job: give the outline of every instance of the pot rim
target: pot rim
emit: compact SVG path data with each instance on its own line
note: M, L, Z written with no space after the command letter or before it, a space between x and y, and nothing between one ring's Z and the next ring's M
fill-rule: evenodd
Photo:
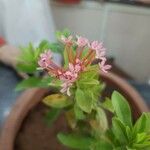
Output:
M41 101L42 96L48 92L48 89L35 88L27 90L21 94L17 100L11 111L6 120L2 129L1 137L0 142L0 149L5 150L13 150L14 144L15 139L18 132L24 119L27 115L29 111ZM133 100L132 104L134 105L135 104L138 109L139 112L149 112L149 109L143 99L136 90L123 79L117 75L109 72L109 73L106 74L101 72L100 75L103 78L112 82L118 86L123 92L127 93L132 100ZM37 94L38 92L38 96ZM32 102L31 100L32 98Z

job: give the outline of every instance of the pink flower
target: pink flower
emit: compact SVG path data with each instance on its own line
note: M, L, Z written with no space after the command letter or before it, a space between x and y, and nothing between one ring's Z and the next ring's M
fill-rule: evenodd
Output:
M100 69L101 70L105 73L107 73L110 68L111 70L111 65L106 65L105 62L106 64L106 59L103 60L99 63Z
M68 97L69 96L71 95L70 90L70 88L77 79L79 74L82 70L82 66L80 65L82 65L80 60L76 59L75 64L73 64L69 63L69 65L68 70L67 70L63 73L60 75L59 79L63 82L61 86L62 86L61 92L63 93L67 93Z
M45 68L49 66L51 62L52 54L50 50L47 51L47 49L45 52L40 55L40 60L38 62L39 66L44 69Z
M68 97L69 96L71 95L70 90L70 88L76 80L78 76L77 74L69 70L67 70L67 71L63 73L60 77L60 80L63 82L61 86L63 88L59 91L62 93L67 93Z
M63 35L61 37L61 41L66 44L71 43L72 43L72 39L73 37L72 36L66 37Z
M97 41L93 41L89 46L90 48L97 51L98 50L103 50L103 46L101 42L100 43Z
M88 43L88 39L80 36L76 36L77 38L77 42L76 43L79 47L83 47L87 45Z
M103 46L102 42L99 43L98 41L93 41L90 46L90 48L96 51L96 56L94 57L101 60L105 60L106 58L105 59L106 51L106 50Z

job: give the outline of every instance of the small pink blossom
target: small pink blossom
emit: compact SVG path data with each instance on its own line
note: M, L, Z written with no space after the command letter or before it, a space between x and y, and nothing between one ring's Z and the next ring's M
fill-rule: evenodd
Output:
M90 48L97 51L98 50L102 50L103 49L103 45L101 41L100 43L97 41L93 41L89 46Z
M38 62L39 66L43 68L44 68L48 67L51 62L52 54L50 50L47 51L47 49L45 52L40 55L40 60Z
M75 61L75 67L74 67L76 72L80 72L84 70L84 66L82 61L81 60L77 58Z
M102 60L99 64L101 70L105 73L107 73L110 68L111 70L111 65L106 65L105 62L106 64L106 59L104 60Z
M77 42L76 43L79 47L83 47L87 45L88 43L88 39L80 36L76 36L77 38Z
M63 82L61 86L62 86L61 92L63 93L67 93L68 97L69 96L71 95L70 90L70 88L77 79L79 74L82 70L82 66L81 66L82 64L80 60L76 59L75 64L73 64L69 63L69 65L68 70L67 70L62 74L60 74L62 75L58 78Z
M78 75L74 73L72 73L72 72L68 70L69 71L67 71L63 74L64 75L60 77L60 80L63 82L61 86L63 88L59 91L62 93L67 93L68 97L69 96L71 95L70 90L70 88L76 80Z
M106 49L103 47L103 43L101 42L99 43L98 41L94 41L90 44L90 48L96 51L96 56L94 57L101 60L105 60L106 58L105 57L106 53Z
M60 39L61 39L62 42L66 44L71 43L72 43L72 41L73 37L71 36L67 37L66 38L63 34Z

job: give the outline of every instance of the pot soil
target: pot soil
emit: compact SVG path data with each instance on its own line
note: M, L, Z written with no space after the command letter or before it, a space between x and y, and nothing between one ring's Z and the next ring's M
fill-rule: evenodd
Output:
M48 127L46 123L44 121L44 117L48 110L49 110L46 106L41 103L42 98L48 93L48 90L44 89L32 89L24 92L20 97L10 113L3 128L2 133L0 146L0 150L56 150L67 150L67 148L61 145L57 140L56 136L59 131L64 131L68 130L67 127L66 121L63 115L59 117L51 127ZM150 111L144 102L144 101L141 97L126 81L115 75L111 73L106 74L102 73L101 72L101 77L103 81L105 81L106 85L107 85L106 89L104 93L104 96L110 96L113 90L117 90L122 93L121 94L125 96L129 103L132 109L134 119L136 119L143 112L145 112Z

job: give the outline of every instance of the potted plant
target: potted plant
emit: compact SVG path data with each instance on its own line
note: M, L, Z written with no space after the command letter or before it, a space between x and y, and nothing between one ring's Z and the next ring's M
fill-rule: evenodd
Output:
M142 113L143 110L148 111L148 109L142 101L141 97L137 93L136 91L123 80L115 75L106 72L112 67L106 63L105 49L102 44L97 41L89 42L89 40L80 36L74 38L67 29L62 32L57 32L57 37L60 42L56 43L50 43L44 40L36 49L30 44L27 48L23 48L22 51L17 68L21 71L28 73L27 79L23 80L17 87L18 90L33 87L47 88L45 89L34 89L25 91L14 107L7 120L2 133L1 144L2 150L29 150L33 149L40 150L54 149L61 150L65 149L100 150L142 150L148 150L150 147L150 113L146 112ZM52 59L52 52L58 52L64 55L64 63L63 67L58 66ZM112 88L108 90L110 91L104 90L105 85L101 80L105 81L107 87ZM93 60L98 58L99 64L92 64ZM112 92L112 89L118 89L123 95L116 91ZM110 97L109 93L113 93ZM136 102L137 98L140 102Z

